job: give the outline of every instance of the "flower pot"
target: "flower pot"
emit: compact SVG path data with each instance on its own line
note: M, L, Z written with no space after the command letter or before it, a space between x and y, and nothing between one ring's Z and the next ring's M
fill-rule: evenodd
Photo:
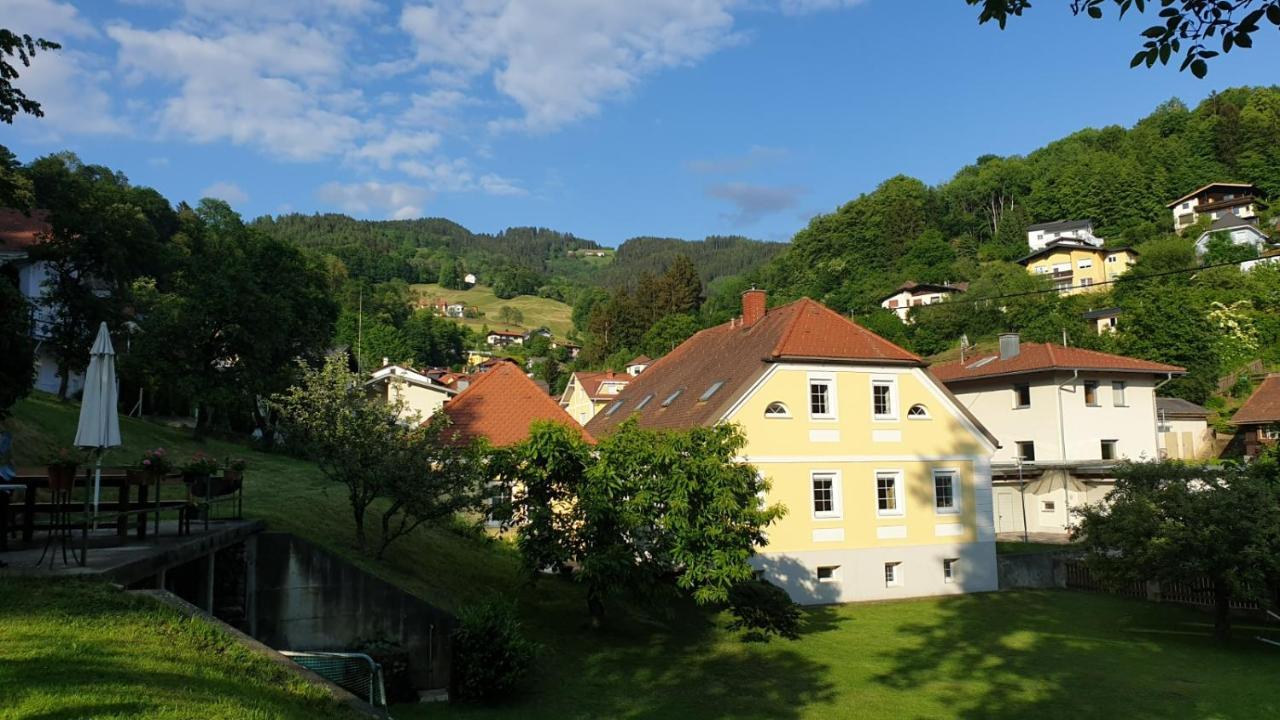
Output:
M209 481L210 475L206 473L182 472L183 481L195 492L195 488L199 487L201 492L197 493L203 495L203 489Z
M238 489L242 483L243 475L243 471L227 469L223 473L223 477L228 487L232 490Z
M140 473L141 482L148 485L157 484L163 481L165 477L165 472L158 470L146 469L144 468Z
M74 482L77 466L73 464L58 464L54 465L49 465L47 468L50 490L54 492L66 492L70 490Z

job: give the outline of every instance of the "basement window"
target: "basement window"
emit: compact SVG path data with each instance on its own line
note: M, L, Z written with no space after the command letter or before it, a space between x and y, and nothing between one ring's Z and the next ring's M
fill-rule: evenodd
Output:
M817 577L819 582L835 582L838 580L837 573L839 566L819 566L817 569Z

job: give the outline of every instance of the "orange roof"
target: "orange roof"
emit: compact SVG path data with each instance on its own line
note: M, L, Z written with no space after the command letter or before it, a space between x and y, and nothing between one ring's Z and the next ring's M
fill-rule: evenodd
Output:
M760 320L747 327L737 320L701 331L658 360L649 369L634 378L612 403L587 424L590 432L602 435L634 415L643 428L685 428L716 423L733 403L774 363L785 361L925 365L919 357L886 340L813 300L805 298L769 311Z
M17 251L24 250L40 242L40 236L51 232L51 225L47 222L48 210L35 210L28 215L19 210L4 207L0 212L0 250Z
M634 378L624 373L619 373L612 371L591 372L585 371L572 373L578 384L589 397L594 400L606 400L614 398L617 394L600 394L600 385L607 381L621 383L624 387Z
M501 363L488 372L474 376L467 388L445 404L443 409L453 423L449 432L461 440L484 438L498 447L513 445L528 438L530 425L536 420L546 420L560 423L578 431L586 442L594 443L594 438L559 407L558 403L541 389L516 366L510 363Z
M1156 374L1184 374L1186 368L1090 350L1047 343L1021 343L1019 354L1006 360L1000 360L998 352L968 359L962 363L957 361L932 366L931 371L939 380L948 383L999 376L1031 373L1052 370L1088 370Z
M1231 419L1231 423L1236 425L1269 423L1280 422L1280 374L1272 374L1267 376L1245 403L1236 412Z

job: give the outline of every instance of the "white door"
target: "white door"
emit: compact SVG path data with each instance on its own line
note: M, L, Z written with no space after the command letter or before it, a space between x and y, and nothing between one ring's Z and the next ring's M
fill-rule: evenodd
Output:
M1017 531L1014 510L1013 496L1009 493L1000 493L997 497L997 532L1013 532Z

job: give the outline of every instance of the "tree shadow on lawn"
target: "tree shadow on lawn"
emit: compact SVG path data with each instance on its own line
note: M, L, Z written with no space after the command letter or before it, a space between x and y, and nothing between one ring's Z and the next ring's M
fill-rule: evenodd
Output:
M1273 681L1280 669L1280 654L1242 633L1231 646L1219 646L1210 637L1202 616L1190 609L1094 594L1066 591L1025 591L975 594L937 600L928 621L900 625L893 648L883 653L891 668L875 681L903 692L933 696L956 718L982 720L1110 717L1143 718L1193 717L1248 718L1280 716L1280 691Z

